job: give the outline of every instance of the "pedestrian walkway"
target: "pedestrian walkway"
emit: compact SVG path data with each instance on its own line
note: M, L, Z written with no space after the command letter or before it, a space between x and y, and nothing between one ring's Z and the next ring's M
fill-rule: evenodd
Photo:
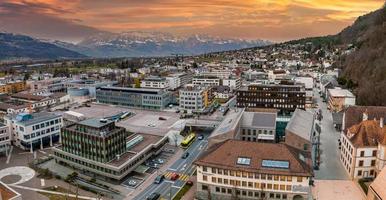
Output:
M178 180L186 181L190 179L189 178L190 176L186 174L179 174L177 173L179 176ZM171 179L172 175L176 172L166 172L164 175L166 179Z

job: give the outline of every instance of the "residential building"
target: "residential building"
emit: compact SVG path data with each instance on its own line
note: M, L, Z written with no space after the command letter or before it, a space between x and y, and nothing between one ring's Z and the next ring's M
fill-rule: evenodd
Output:
M230 77L232 73L232 70L228 69L211 69L208 71L204 71L200 73L200 75L205 76L216 77L220 79L226 79Z
M296 77L295 80L295 82L301 83L305 85L306 99L306 108L311 108L313 104L313 98L314 90L313 92L314 86L314 79L311 77Z
M386 168L383 168L382 170L375 179L370 185L368 189L367 198L367 200L385 200L386 198L386 192L385 188L386 184Z
M188 85L184 88L179 90L179 105L180 109L191 111L202 111L206 108L211 105L214 97L212 90L210 87L197 86L192 85Z
M192 82L193 77L192 73L180 73L176 74L173 74L166 77L167 82L168 80L169 89L174 90Z
M102 87L97 90L96 94L96 98L97 102L101 103L117 105L131 107L146 109L155 110L162 110L169 105L172 101L172 93L161 89L137 88L113 87Z
M169 87L169 82L165 79L167 78L162 77L158 77L150 76L152 77L148 77L141 81L141 88L150 88L161 89L165 89Z
M336 88L337 89L328 89L328 107L331 111L335 112L339 112L345 108L349 106L351 106L355 105L355 101L356 99L354 95L348 90L344 89L340 89Z
M2 93L11 94L20 92L26 90L27 86L25 81L16 81L14 82L9 82L2 84L0 84L0 93Z
M304 89L304 85L297 85L267 84L252 84L247 87L242 88L236 91L237 97L237 107L258 108L269 108L278 109L280 114L284 114L288 115L295 111L296 108L305 109L305 101L306 95Z
M4 124L0 123L0 154L5 154L7 157L8 155L11 144L11 136L10 132L9 127Z
M214 76L194 76L192 81L193 85L208 86L219 86L220 84L220 79Z
M285 132L285 143L288 145L300 150L310 152L312 157L313 166L317 166L319 164L317 163L319 152L319 134L315 128L315 118L313 113L299 109L296 109L286 127Z
M43 112L38 113L26 113L12 114L5 116L6 125L10 128L11 140L14 145L24 150L28 150L33 151L33 149L38 148L42 149L46 146L53 146L53 143L60 141L60 129L63 123L61 115L53 113Z
M371 107L353 106L347 108L343 117L343 129L340 140L340 159L346 171L352 179L369 178L375 178L386 165L386 130L384 120L386 116L386 107Z
M216 86L212 87L213 93L215 98L219 100L221 102L225 102L234 95L233 94L232 92L231 94L231 90L228 86L224 86L220 85L221 86Z
M232 78L223 79L222 81L222 85L224 86L228 86L232 90L236 90L240 88L241 86L241 79L236 77L230 77Z
M137 167L152 156L161 152L163 147L168 141L167 137L163 137L154 135L142 134L129 134L124 128L116 126L114 122L106 119L99 119L94 118L70 124L62 129L61 135L62 137L62 142L60 146L54 148L54 157L57 162L61 164L66 164L71 166L86 173L90 173L99 179L107 181L119 182L131 172L137 169Z
M313 173L310 163L310 158L308 153L296 149L285 144L261 143L233 140L227 140L209 148L206 152L195 161L197 168L197 186L196 199L219 199L223 200L238 199L293 199L297 200L309 198L310 189L310 185Z

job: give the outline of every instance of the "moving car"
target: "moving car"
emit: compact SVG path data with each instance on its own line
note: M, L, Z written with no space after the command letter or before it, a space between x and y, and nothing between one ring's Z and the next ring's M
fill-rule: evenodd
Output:
M173 182L174 181L178 179L179 178L179 174L175 173L173 173L170 178Z
M164 179L164 175L159 175L155 178L154 183L156 184L160 184Z
M202 134L198 136L198 140L203 140L204 138L204 134L203 136Z
M153 193L145 199L149 200L158 200L160 196L160 194L155 192Z
M185 159L189 156L189 152L185 152L182 156L182 157L180 158Z

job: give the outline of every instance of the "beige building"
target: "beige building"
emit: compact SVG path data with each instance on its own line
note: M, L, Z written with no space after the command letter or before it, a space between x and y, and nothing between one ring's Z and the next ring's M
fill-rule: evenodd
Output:
M26 82L22 81L18 81L16 82L9 82L5 84L0 84L0 93L12 94L15 93L20 92L26 90Z
M336 112L338 112L349 106L351 106L355 105L355 101L356 99L354 95L349 91L345 89L328 89L328 107L331 111Z
M309 199L311 177L313 173L309 153L303 152L284 144L263 143L259 143L235 140L226 140L225 142L219 143L209 148L195 163L197 166L197 186L196 199L214 199L218 200L239 199L288 199L292 200Z
M386 165L386 129L384 126L384 119L382 116L378 121L376 118L372 119L369 118L369 112L373 116L378 115L376 116L382 115L381 111L385 109L384 107L370 107L362 113L362 121L350 126L346 126L353 123L355 116L351 115L355 113L355 111L363 109L363 107L352 107L345 111L344 118L344 129L341 135L341 139L340 159L346 171L352 179L369 178L375 178Z

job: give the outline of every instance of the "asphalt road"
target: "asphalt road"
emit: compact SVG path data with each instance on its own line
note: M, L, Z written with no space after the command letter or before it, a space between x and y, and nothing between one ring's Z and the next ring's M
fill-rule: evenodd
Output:
M201 140L196 139L194 143L186 150L190 155L185 159L180 158L174 163L170 166L164 174L166 178L162 183L158 184L152 184L143 190L145 191L141 193L134 198L136 200L143 200L150 195L155 192L161 194L161 198L166 199L171 199L183 186L190 176L194 173L195 168L192 164L206 146L208 143L207 139L208 135L205 135L205 139ZM175 181L171 181L169 178L172 173L178 173L181 177Z

